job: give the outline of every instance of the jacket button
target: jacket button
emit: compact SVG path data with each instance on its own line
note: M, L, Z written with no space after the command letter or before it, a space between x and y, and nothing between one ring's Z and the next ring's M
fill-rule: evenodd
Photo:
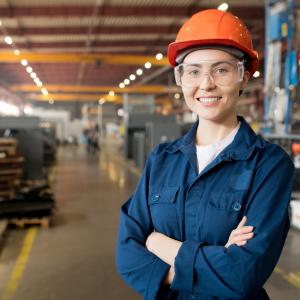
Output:
M159 194L158 194L154 196L154 201L158 201L160 196Z
M235 211L239 211L241 208L241 204L239 202L235 202L232 206L232 209Z

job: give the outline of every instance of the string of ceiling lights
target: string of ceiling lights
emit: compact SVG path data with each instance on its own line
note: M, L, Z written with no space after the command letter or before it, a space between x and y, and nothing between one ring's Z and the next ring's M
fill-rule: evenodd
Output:
M50 95L49 94L48 90L44 87L42 82L32 68L29 63L27 59L22 58L21 52L17 47L12 38L10 37L1 20L0 21L0 27L2 32L5 37L4 38L4 42L9 45L14 49L14 54L18 57L20 57L20 62L35 84L40 88L41 92L44 96L48 98L50 104L54 104L54 101Z

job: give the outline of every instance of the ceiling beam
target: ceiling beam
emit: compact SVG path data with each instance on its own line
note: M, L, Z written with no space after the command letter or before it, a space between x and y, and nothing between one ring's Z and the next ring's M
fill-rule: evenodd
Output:
M93 42L93 47L113 47L117 46L122 47L145 46L143 47L163 46L167 47L169 43L173 41L172 39L168 40L169 39L161 40L142 40L128 39L120 41L119 40L109 41L103 41L97 40ZM45 42L38 42L32 41L30 44L31 48L37 48L35 49L44 48L64 48L85 47L85 41L71 41L67 42L63 41ZM23 49L27 49L27 43L21 42L17 42L18 48ZM0 44L0 49L10 49L11 47L6 44Z
M114 86L87 86L65 85L46 85L48 92L53 93L66 93L70 92L75 93L108 93L109 91L113 91L116 93L129 93L140 94L138 93L145 94L158 94L171 93L175 93L180 91L179 87L175 86L168 87L161 85L148 85L127 87L122 89ZM27 93L40 92L40 88L35 85L13 85L8 88L13 92ZM98 97L99 100L99 94Z
M190 15L200 10L211 8L211 6L206 6L202 5L190 7L186 5L184 6L147 6L135 5L137 6L129 5L103 5L101 8L101 17L110 16L122 16L126 17L135 16L155 16L180 17ZM14 7L0 6L0 18L25 17L40 17L44 16L48 17L69 16L67 17L76 16L90 16L93 14L94 6L90 5L73 5L68 6L64 5L38 6L15 6ZM244 20L248 18L264 18L264 4L260 5L252 6L246 8L242 5L230 6L230 11L237 15Z
M55 101L84 101L88 102L95 101L99 101L100 98L104 98L107 100L105 101L113 102L117 102L117 103L122 101L122 97L120 96L109 96L105 94L96 95L90 94L76 94L72 93L68 94L56 94L52 93L47 96L43 95L40 93L38 94L27 94L25 98L25 100L32 101L32 100L39 101L50 101L48 100L52 99Z
M93 34L151 34L155 33L164 34L176 34L180 25L179 23L178 26L174 26L166 25L157 25L145 26L141 25L137 26L99 26L94 28ZM87 34L89 26L76 26L72 27L68 26L69 27L26 27L21 29L14 27L6 27L7 32L11 35L17 36L26 34L34 36L37 35L52 35Z
M16 63L20 62L23 58L27 59L31 63L78 63L83 62L90 63L101 62L109 64L139 65L143 65L147 61L151 62L152 65L163 66L169 64L167 58L163 58L162 60L158 61L154 56L136 55L124 55L85 53L44 53L22 52L20 56L15 56L11 50L6 52L0 52L0 62L11 63Z

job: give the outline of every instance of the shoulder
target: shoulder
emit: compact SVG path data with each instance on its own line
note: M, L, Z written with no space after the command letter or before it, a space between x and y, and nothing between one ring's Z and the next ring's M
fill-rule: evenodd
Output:
M262 146L259 152L260 159L259 160L259 164L267 164L271 166L279 165L287 167L292 170L294 169L294 165L289 155L282 147L277 144L271 143L267 141L261 137L259 137L259 138L261 142Z
M155 146L151 152L150 156L151 155L154 156L158 156L163 155L169 153L173 153L180 149L180 148L182 145L182 143L183 137L180 137L174 140L175 141L161 143Z

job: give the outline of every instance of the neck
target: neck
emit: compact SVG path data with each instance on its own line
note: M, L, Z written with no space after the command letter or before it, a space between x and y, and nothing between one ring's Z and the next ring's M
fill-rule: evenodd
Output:
M221 140L225 138L228 135L236 128L238 124L238 120L236 115L233 116L233 117L221 122L211 121L209 120L199 119L199 124L197 129L196 138L196 144L199 145L207 145L216 143Z

